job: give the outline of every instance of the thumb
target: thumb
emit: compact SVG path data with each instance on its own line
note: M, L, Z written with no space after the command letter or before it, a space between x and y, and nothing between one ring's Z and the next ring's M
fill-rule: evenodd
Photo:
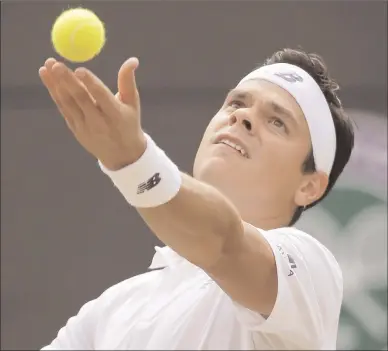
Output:
M139 96L136 83L135 75L135 71L139 65L138 58L133 57L125 61L121 67L118 74L118 95L122 103L136 107L139 105Z

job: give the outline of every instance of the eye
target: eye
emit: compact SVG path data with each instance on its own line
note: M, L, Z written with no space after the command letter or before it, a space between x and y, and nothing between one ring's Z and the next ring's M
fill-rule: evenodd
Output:
M235 109L240 108L246 107L245 106L245 104L241 101L237 100L233 100L228 103L228 107L231 107Z
M284 129L286 131L287 129L285 124L280 118L276 117L271 117L270 119L270 123L276 127L277 128Z

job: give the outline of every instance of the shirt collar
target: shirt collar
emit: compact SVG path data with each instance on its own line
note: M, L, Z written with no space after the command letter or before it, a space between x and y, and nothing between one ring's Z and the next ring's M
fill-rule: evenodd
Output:
M170 248L168 246L162 247L155 246L155 253L153 257L151 265L150 264L149 269L155 269L168 267L172 267L183 261L184 259L174 251Z

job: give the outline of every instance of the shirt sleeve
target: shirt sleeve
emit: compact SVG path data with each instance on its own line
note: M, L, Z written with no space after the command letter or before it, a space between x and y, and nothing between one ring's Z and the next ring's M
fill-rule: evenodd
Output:
M119 304L128 298L133 298L135 290L140 297L143 291L138 287L142 287L145 283L152 284L156 281L156 277L161 277L159 274L160 271L153 271L130 278L112 286L103 292L100 296L84 305L76 316L70 318L67 323L58 333L56 338L48 345L40 350L94 350L100 342L103 335L103 330L110 318L121 305Z
M67 323L58 333L57 337L52 342L52 343L42 348L42 350L90 350L94 349L93 343L95 326L98 320L96 304L97 300L92 300L84 305L76 316L70 318Z
M234 303L239 321L250 330L279 336L283 339L287 339L290 344L303 345L307 349L326 348L336 347L328 344L336 337L343 292L342 274L338 264L333 255L318 241L305 233L292 228L283 228L269 231L260 231L272 248L276 263L278 280L278 292L274 307L269 317L264 317L259 314Z
M98 330L99 324L109 316L110 309L114 304L115 298L119 295L121 291L125 291L125 287L137 277L132 278L122 282L111 287L106 290L99 296L95 299L88 302L82 306L77 315L70 318L67 322L65 326L60 329L55 339L48 345L42 348L41 350L94 350L96 339L99 334Z

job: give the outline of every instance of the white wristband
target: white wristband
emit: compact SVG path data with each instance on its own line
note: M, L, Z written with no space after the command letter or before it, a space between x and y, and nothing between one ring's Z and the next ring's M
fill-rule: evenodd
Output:
M178 193L181 186L182 180L181 174L178 168L168 157L163 150L158 147L149 135L145 134L147 141L147 146L144 153L136 162L116 171L111 171L105 168L101 162L98 162L101 169L112 181L130 205L141 208L150 207L156 207L168 202Z

